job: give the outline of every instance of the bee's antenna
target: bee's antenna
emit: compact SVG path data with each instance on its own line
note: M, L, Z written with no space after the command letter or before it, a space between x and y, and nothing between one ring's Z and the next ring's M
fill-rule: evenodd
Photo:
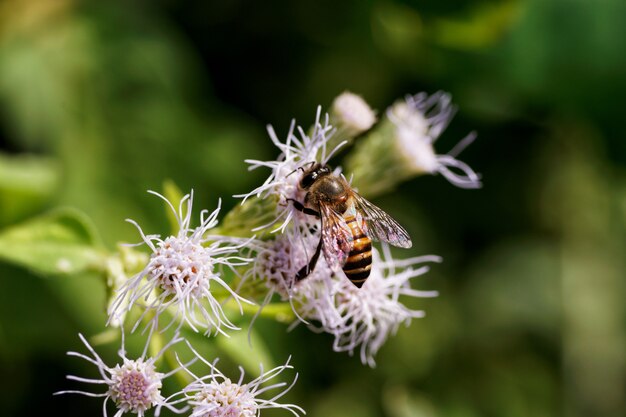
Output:
M287 176L288 177L294 173L299 170L302 170L304 173L304 169L301 167L299 167L290 172Z
M297 168L290 172L287 176L288 177L294 173L299 170L303 170L301 171L304 172L304 166L309 166L309 167L315 164L316 163L315 161L311 161L304 164L304 165Z

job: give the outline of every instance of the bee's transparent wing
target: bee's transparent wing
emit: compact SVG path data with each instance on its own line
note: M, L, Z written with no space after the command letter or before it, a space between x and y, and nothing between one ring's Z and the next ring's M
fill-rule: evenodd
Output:
M350 229L342 215L333 210L330 206L320 205L320 211L322 223L321 236L323 244L322 249L325 258L329 267L334 270L342 268L345 263L351 248L353 237Z
M354 197L356 201L357 208L357 212L360 211L363 215L367 228L366 232L371 239L386 242L394 246L405 248L411 248L412 242L406 230L395 220L385 212L355 192Z

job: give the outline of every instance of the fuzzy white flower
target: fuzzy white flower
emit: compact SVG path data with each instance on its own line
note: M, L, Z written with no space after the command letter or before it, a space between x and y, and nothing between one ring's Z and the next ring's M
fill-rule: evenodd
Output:
M319 257L313 269L306 278L299 282L295 281L298 272L309 264L319 242L319 234L316 228L301 230L289 228L282 234L278 235L272 240L254 242L251 247L257 254L251 268L244 279L252 279L263 282L269 291L262 307L270 300L273 294L278 293L282 300L290 302L294 313L300 320L306 323L306 317L313 317L322 322L324 326L332 326L339 322L340 318L339 314L333 311L333 299L334 289L336 285L335 274L327 264L323 256Z
M240 376L237 382L233 382L216 368L217 359L211 363L206 360L188 343L189 347L199 359L209 367L210 373L205 376L198 376L181 364L194 379L191 383L180 392L170 396L171 404L185 403L192 408L190 417L255 417L260 415L261 410L270 408L286 410L296 416L305 414L304 410L298 406L291 404L281 404L276 401L286 394L293 386L297 379L297 373L290 385L283 382L266 385L266 383L276 377L286 369L293 369L288 360L285 364L264 372L262 365L259 377L247 383L243 383L244 377L244 370L240 367ZM268 399L260 398L259 396L269 391L276 392ZM161 410L157 409L156 417ZM172 399L181 396L177 400Z
M342 143L331 150L327 150L327 145L334 131L328 120L327 114L321 122L321 107L318 108L314 125L311 135L307 134L299 125L296 129L295 120L291 123L287 138L284 143L279 140L273 128L268 125L268 131L270 138L274 144L281 152L275 161L245 160L250 165L249 170L265 167L270 168L272 172L263 184L249 193L234 196L244 199L242 203L252 196L263 198L270 196L278 196L278 206L275 218L271 223L257 228L262 229L277 224L279 225L272 231L284 231L294 218L297 224L306 224L311 221L308 216L295 209L289 200L303 201L304 193L297 187L301 176L297 172L308 167L317 162L325 165Z
M295 282L295 274L308 263L319 239L314 230L308 235L308 239L302 240L302 234L293 233L289 230L270 241L256 242L258 254L249 274L264 282L270 291L263 305L268 302L272 294L279 293L283 301L288 300L299 320L294 322L291 327L305 322L312 331L329 333L335 336L333 349L338 352L347 351L352 353L359 348L362 363L375 366L374 357L390 335L394 334L402 323L409 325L413 318L424 317L424 311L410 309L401 302L400 296L415 297L433 297L437 295L437 291L421 291L410 288L410 280L427 272L428 266L414 267L425 262L442 262L439 256L424 256L402 260L392 259L388 245L383 244L384 259L374 247L372 250L372 268L370 276L361 288L356 287L341 271L332 271L327 265L324 257L320 256L315 267L308 276L299 282Z
M447 126L454 115L455 109L451 104L451 96L441 91L429 96L425 93L421 93L414 96L408 96L405 101L393 105L387 112L388 119L396 126L395 136L399 154L404 156L405 162L411 170L418 174L424 172L432 174L440 173L453 184L462 188L481 188L480 177L466 164L456 159L458 154L475 139L475 134L471 133L446 155L436 154L433 144Z
M351 354L359 347L361 362L375 367L374 357L390 335L394 334L402 323L408 325L413 318L420 318L424 316L424 311L410 309L400 302L400 296L419 297L437 297L437 291L418 291L410 287L409 279L422 275L430 269L425 265L414 270L413 266L425 262L442 262L440 257L431 255L402 260L392 260L388 245L382 245L386 257L382 260L377 250L373 248L372 253L373 257L371 274L363 286L359 289L341 274L337 274L333 280L334 284L330 290L331 303L326 302L330 294L320 291L321 298L316 298L314 292L309 292L305 305L301 307L302 316L312 323L308 326L313 330L326 332L335 335L333 349L338 352L347 351Z
M217 333L226 334L223 328L238 329L228 318L222 308L221 302L212 292L218 291L235 300L241 309L241 301L252 303L238 295L220 276L219 267L231 268L234 272L234 267L247 264L249 260L236 255L247 242L239 242L235 239L218 236L206 236L207 232L217 225L218 208L210 214L204 209L200 214L200 225L195 228L191 227L193 192L183 197L180 202L178 210L164 197L157 193L151 192L164 200L173 212L177 221L179 230L177 234L163 239L158 235L146 235L135 221L127 220L138 228L145 244L152 250L149 262L144 269L121 286L116 297L109 310L109 322L114 321L134 305L142 305L144 311L133 327L133 332L145 317L151 317L147 325L150 329L150 333L157 329L163 331L176 322L180 326L185 323L196 332L203 328L206 334ZM159 319L167 310L173 314L170 322L160 329Z
M142 417L146 411L154 407L160 408L165 407L177 413L184 411L184 409L178 409L167 402L161 394L162 381L181 369L179 368L166 374L156 371L155 363L169 347L181 341L181 338L175 337L154 357L146 358L146 351L138 359L128 359L124 347L124 340L122 336L122 346L118 354L122 361L113 367L107 366L101 358L83 336L79 334L81 340L92 356L90 356L75 352L68 352L68 356L76 356L96 366L100 375L100 379L85 378L72 375L67 376L68 379L89 384L105 385L106 392L93 392L74 390L57 391L54 395L63 394L79 394L92 397L104 397L103 408L103 416L107 417L107 404L110 399L117 409L114 417L118 417L126 413L132 413Z
M283 233L270 240L256 240L250 246L256 254L252 267L247 272L245 279L262 280L267 289L274 293L278 293L285 301L293 295L291 291L294 287L296 274L303 266L307 265L314 252L319 238L312 233L305 231L294 232L294 229L290 228Z

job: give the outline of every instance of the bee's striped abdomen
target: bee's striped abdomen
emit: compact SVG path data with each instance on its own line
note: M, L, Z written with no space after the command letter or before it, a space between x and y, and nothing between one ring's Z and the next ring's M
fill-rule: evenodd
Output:
M360 288L364 284L365 280L369 277L372 263L371 244L371 239L365 233L362 227L358 223L355 216L350 216L345 218L346 223L351 231L353 239L350 251L343 267L343 271L353 284Z

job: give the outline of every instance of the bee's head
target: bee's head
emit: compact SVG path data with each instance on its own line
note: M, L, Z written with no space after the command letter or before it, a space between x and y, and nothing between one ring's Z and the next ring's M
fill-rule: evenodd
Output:
M299 183L300 188L306 190L319 178L330 174L331 170L329 166L316 163L310 167L312 168L305 170L301 179Z

